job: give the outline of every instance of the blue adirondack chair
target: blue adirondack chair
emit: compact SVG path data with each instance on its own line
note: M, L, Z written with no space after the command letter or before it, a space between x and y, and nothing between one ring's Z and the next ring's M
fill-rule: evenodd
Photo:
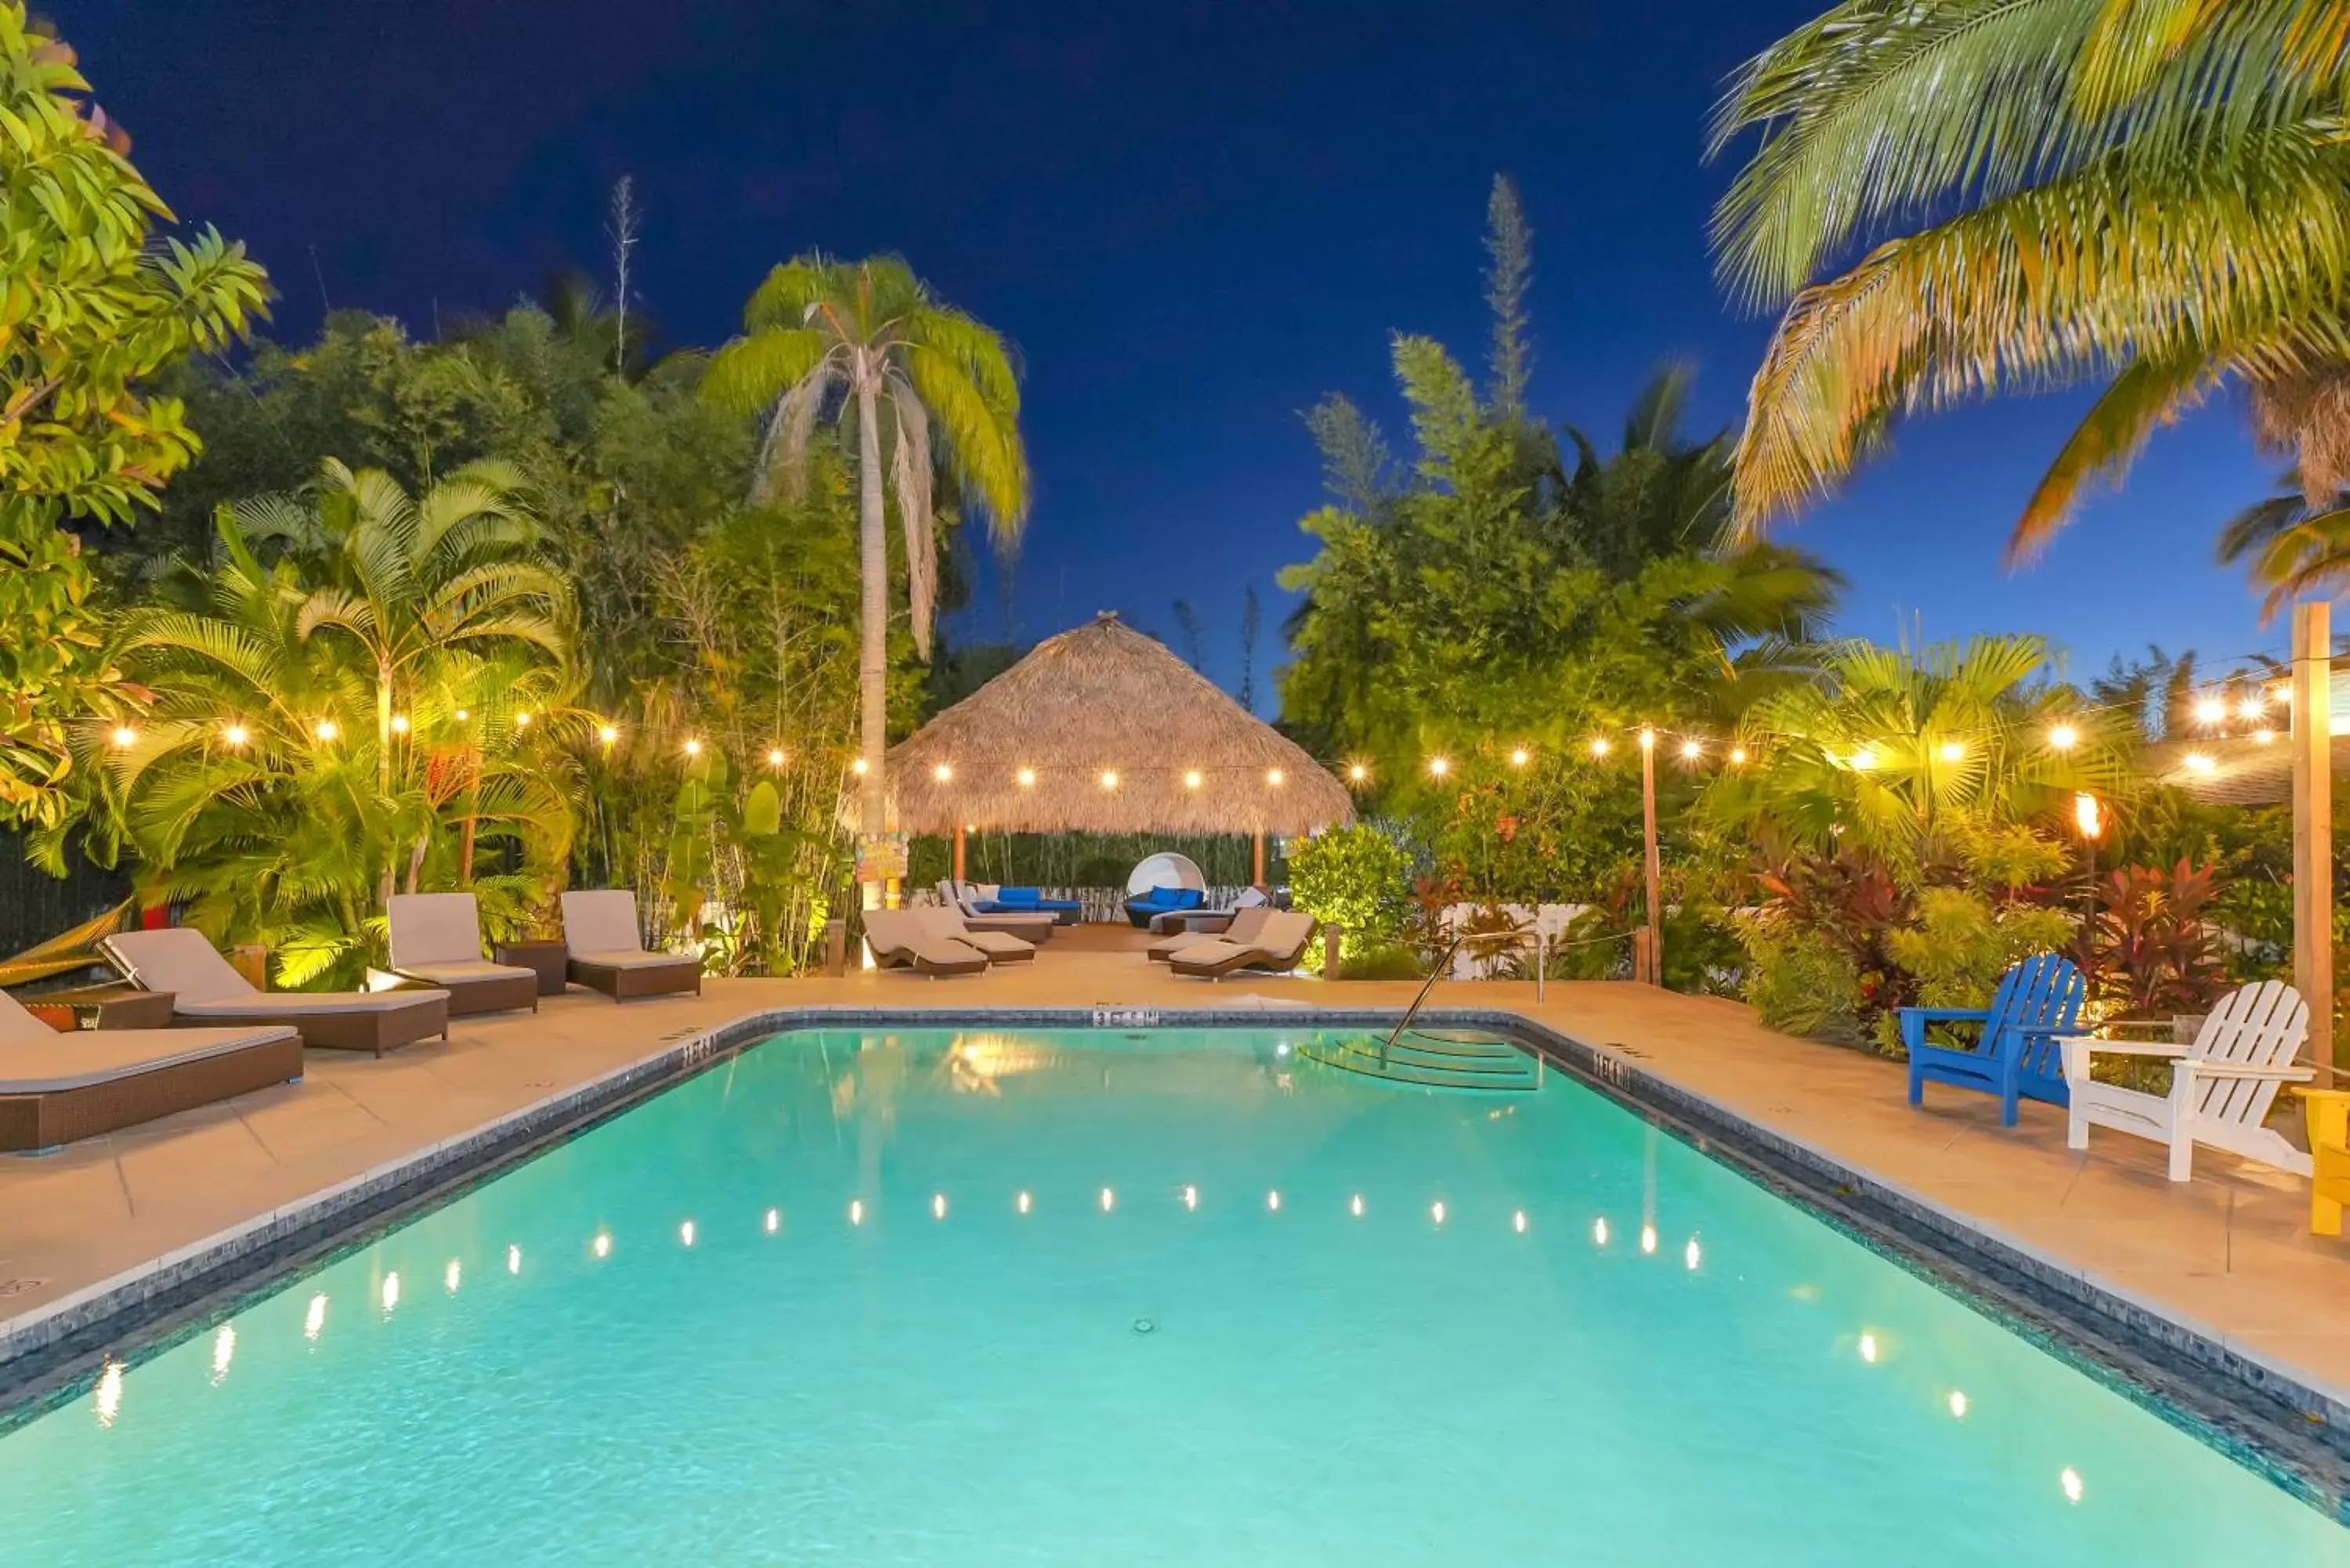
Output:
M1924 1086L1929 1080L1995 1095L2002 1100L2002 1126L2015 1126L2020 1098L2030 1097L2064 1107L2070 1103L2057 1039L2073 1031L2086 991L2084 978L2073 963L2058 954L2042 953L2022 961L2004 974L1987 1009L1903 1008L1898 1018L1909 1064L1908 1098L1912 1106L1922 1104ZM1972 1048L1929 1044L1926 1036L1929 1023L1975 1022L1981 1026Z

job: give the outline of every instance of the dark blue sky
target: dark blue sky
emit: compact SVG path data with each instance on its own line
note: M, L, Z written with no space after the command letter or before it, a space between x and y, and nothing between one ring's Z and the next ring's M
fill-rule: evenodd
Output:
M567 260L601 270L603 202L614 177L632 172L648 212L637 292L679 341L716 342L766 266L795 252L899 250L945 295L1010 335L1022 348L1036 503L1014 592L1017 634L1033 639L1110 607L1165 633L1180 597L1207 622L1211 673L1233 681L1243 586L1265 597L1268 664L1287 604L1272 576L1305 553L1295 522L1319 501L1315 456L1295 413L1336 389L1400 426L1385 360L1389 330L1429 332L1481 358L1480 232L1491 174L1516 176L1537 234L1535 406L1610 438L1633 388L1662 359L1693 362L1708 428L1735 417L1765 326L1729 314L1708 270L1703 223L1728 171L1700 163L1703 118L1726 72L1813 9L1812 0L1696 0L1659 8L1587 4L822 5L438 0L352 7L313 0L58 0L51 11L168 201L250 244L281 286L280 337L315 327L322 283L332 303L396 313L427 334L433 314L503 306ZM2219 523L2269 483L2235 406L2214 407L2159 438L2125 492L2092 507L2034 570L2010 576L1998 565L2004 533L2080 400L2014 400L1906 427L1892 454L1793 533L1851 576L1844 629L1884 639L2032 628L2052 636L2080 676L2151 640L2222 659L2282 640L2255 626L2253 596L2210 563ZM1002 597L986 588L958 630L1001 636Z

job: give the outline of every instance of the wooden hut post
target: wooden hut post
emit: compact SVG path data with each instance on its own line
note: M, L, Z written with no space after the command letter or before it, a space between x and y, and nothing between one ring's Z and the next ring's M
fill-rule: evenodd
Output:
M2311 1060L2331 1082L2335 1066L2333 920L2330 602L2319 598L2294 605L2291 649L2293 830L2294 984L2310 1008L2307 1046Z
M1253 885L1262 888L1266 881L1265 855L1265 833L1260 826L1254 833L1253 842Z
M967 879L966 866L966 826L957 826L952 836L952 879L959 883Z

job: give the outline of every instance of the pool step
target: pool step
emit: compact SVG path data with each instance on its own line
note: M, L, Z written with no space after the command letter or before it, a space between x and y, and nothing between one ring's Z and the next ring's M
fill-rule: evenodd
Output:
M1468 1033L1427 1033L1414 1031L1399 1035L1391 1046L1377 1036L1317 1043L1300 1047L1305 1059L1344 1072L1415 1086L1490 1093L1523 1093L1539 1085L1538 1064L1499 1037Z

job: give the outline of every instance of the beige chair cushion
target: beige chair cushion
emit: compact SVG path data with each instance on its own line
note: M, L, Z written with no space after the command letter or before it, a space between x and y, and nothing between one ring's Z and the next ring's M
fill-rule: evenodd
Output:
M935 940L958 942L977 950L990 957L1034 956L1035 945L1011 933L971 930L959 909L932 906L903 912L912 915L923 935Z
M477 901L471 892L394 895L386 907L390 968L405 971L425 965L480 961L484 955Z
M262 994L222 956L200 930L186 927L112 934L99 940L99 950L133 982L147 990L174 993L176 1012L187 1012L192 1005L255 997Z
M296 1036L293 1029L263 1026L240 1029L188 1029L51 1032L43 1027L46 1041L25 1042L12 1039L0 1045L0 1095L34 1095L84 1088L206 1058L230 1054Z
M644 952L634 894L625 889L565 891L560 897L565 940L574 957L595 956L597 962L610 962L610 954Z
M635 949L617 951L573 951L570 956L575 961L603 967L622 970L639 970L678 967L699 967L701 960L690 954L660 953Z
M400 1012L448 1000L448 992L426 987L361 992L253 992L242 997L191 1004L182 1000L174 1001L174 1016L195 1017L297 1017L338 1013L377 1013Z
M924 915L943 915L948 910L867 910L864 919L868 940L879 959L911 958L946 967L964 966L975 960L983 964L988 961L985 955L962 939L940 935L924 924Z
M397 971L401 976L421 980L435 985L463 985L527 977L536 981L537 971L519 966L501 964L476 958L470 960L400 965Z

